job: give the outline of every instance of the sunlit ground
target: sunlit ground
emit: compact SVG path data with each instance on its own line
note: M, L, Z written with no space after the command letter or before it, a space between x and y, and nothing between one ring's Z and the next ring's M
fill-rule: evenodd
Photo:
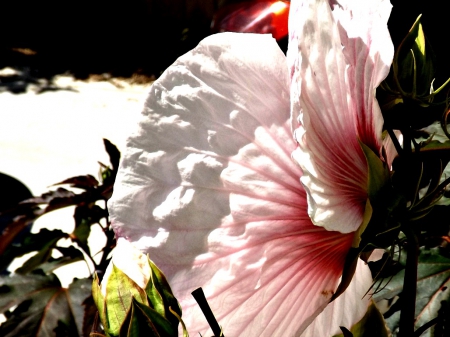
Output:
M73 176L90 174L98 178L99 166L98 161L109 164L108 157L104 149L102 138L107 138L122 151L127 137L133 129L142 107L149 85L137 85L115 79L101 82L77 81L68 76L60 76L53 82L58 90L46 91L37 95L37 88L29 85L26 93L16 94L6 91L0 93L0 172L10 175L25 183L34 195L39 195L47 191L50 186ZM61 229L66 232L73 231L73 207L45 215L34 224L32 231L37 232L44 227L51 229ZM84 262L78 262L55 271L64 285L68 285L74 277L82 278L88 276L89 270ZM104 243L99 226L93 226L98 233L90 243L92 252L98 252ZM16 268L22 263L23 259L14 264Z

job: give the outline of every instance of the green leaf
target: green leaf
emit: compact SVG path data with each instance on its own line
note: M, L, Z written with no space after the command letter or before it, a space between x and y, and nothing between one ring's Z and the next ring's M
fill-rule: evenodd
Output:
M48 276L31 274L25 275L15 275L0 278L0 287L3 291L0 297L0 308L2 313L8 310L7 319L0 327L0 335L4 337L26 337L30 336L49 337L76 337L81 336L82 321L84 314L84 308L82 304L90 295L90 280L77 280L67 289L61 287L57 278L53 275Z
M450 140L449 140L442 142L437 140L433 140L429 142L428 142L421 148L421 152L424 151L442 151L443 154L448 155L450 150Z
M450 302L450 258L440 255L438 247L428 250L422 248L419 255L417 288L416 309L416 322L415 327L416 329L428 322L437 317L443 302ZM378 302L384 299L391 299L399 295L401 300L401 294L403 287L404 270L402 270L390 280L384 279L375 285L375 289L379 286L381 290L374 296L374 300ZM385 321L393 332L399 326L399 313L398 311L389 316ZM434 328L430 328L421 336L426 337L433 337ZM404 258L402 258L401 263L404 264Z
M41 265L51 258L52 251L55 247L60 238L56 238L42 245L42 246L39 252L35 255L30 258L19 268L15 270L16 273L21 274L25 274L30 272L36 269Z
M109 156L110 162L112 166L113 171L117 172L119 164L120 160L120 152L114 144L112 143L107 139L103 139L104 145L107 152Z
M68 237L66 233L60 230L54 230L42 229L37 233L27 233L22 242L18 245L9 245L5 251L2 255L0 261L0 270L6 269L12 261L16 258L35 251L41 251L45 247L49 248L57 241L62 238Z
M358 337L388 337L389 333L385 323L383 317L374 303L372 302L369 306L368 310L363 318L357 323L348 330L351 334L347 333L349 332L338 335L333 337L345 337L349 336Z
M84 219L78 224L77 224L71 236L76 238L78 242L82 243L84 247L88 247L87 242L88 244L88 240L91 230L91 223L88 219Z
M36 269L42 270L41 271L45 274L50 274L55 270L59 268L79 261L83 261L84 257L82 253L77 249L73 247L67 247L69 248L73 248L74 251L78 252L76 256L63 256L59 258L53 259L55 258L49 258L46 262L39 265ZM58 248L58 247L54 249L60 250Z
M78 176L70 178L55 184L53 186L68 184L72 187L77 188L88 190L97 187L99 183L98 182L96 178L91 175L87 174L89 175L82 176Z
M91 309L86 306L86 302L92 295L92 279L88 278L83 279L75 279L69 286L67 294L68 300L70 304L71 310L79 336L83 336L83 331L85 319L85 311Z
M137 284L118 268L113 265L113 269L107 281L106 290L106 310L108 323L109 327L107 332L112 335L118 335L120 331L120 328L126 317L131 306L132 299L134 298L139 302L149 305L146 293Z
M0 289L2 289L0 299L0 313L4 312L10 308L19 305L24 300L43 289L58 287L60 287L59 281L55 275L37 275L33 274L25 275L13 274L10 276L0 276Z

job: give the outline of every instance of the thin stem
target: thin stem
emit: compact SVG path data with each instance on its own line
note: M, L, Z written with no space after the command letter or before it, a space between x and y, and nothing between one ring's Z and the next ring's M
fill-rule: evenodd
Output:
M427 330L431 327L437 324L440 318L436 317L419 328L415 331L414 336L414 337L418 337L420 336Z
M389 135L391 139L398 154L401 155L403 152L403 150L395 134L392 129L387 129Z
M411 227L411 222L402 225L402 231L405 235L407 240L406 247L407 254L403 288L402 297L402 304L400 316L400 337L407 337L414 336L415 311L417 280L417 271L419 248L418 239L414 231Z
M203 313L214 334L214 337L225 337L222 333L221 329L211 309L207 301L203 291L202 288L198 288L192 292L193 297L194 297Z
M409 127L407 129L403 129L401 130L403 137L403 147L404 153L409 154L412 152L411 143L411 131Z

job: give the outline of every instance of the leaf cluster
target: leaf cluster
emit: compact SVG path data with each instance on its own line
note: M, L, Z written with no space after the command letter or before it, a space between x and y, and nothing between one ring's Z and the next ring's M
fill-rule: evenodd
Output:
M63 287L54 272L58 268L83 260L99 274L103 274L110 259L110 254L115 245L114 234L110 227L106 203L112 194L113 186L119 163L120 153L112 143L105 139L104 144L110 159L110 165L100 164L100 181L90 175L73 177L53 185L57 188L36 197L31 198L0 212L0 217L9 220L0 236L0 311L6 319L0 326L0 336L11 337L16 336L69 337L88 336L91 332L96 309L91 293L92 277L81 279L75 278L68 288ZM75 206L73 231L69 233L59 230L42 229L36 234L29 230L35 220L46 214L69 206ZM91 252L88 242L92 226L100 226L106 238L106 244L100 252ZM14 260L25 256L26 260L19 268L13 271L8 269ZM72 244L67 247L61 243L69 240ZM95 254L101 254L101 259L94 259Z

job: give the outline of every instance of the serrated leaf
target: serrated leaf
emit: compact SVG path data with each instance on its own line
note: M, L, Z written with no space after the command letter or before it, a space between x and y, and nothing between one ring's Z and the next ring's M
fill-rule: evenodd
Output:
M60 238L55 238L43 244L37 254L28 259L21 267L15 270L16 273L21 274L25 274L30 272L36 269L41 265L45 263L51 257L52 251L56 244Z
M0 298L0 313L4 312L10 308L16 306L25 299L29 298L33 294L41 289L60 287L59 281L55 275L37 275L33 274L25 275L12 274L11 276L0 276L0 289L3 289Z
M436 317L441 307L441 301L448 302L450 299L450 259L439 254L439 248L434 248L430 250L421 249L419 257L416 305L416 318L415 329L419 328ZM401 294L403 286L404 269L397 274L388 282L388 280L381 280L382 283L375 285L375 288L379 286L381 290L374 296L375 301L379 301L383 299L391 299ZM385 320L392 331L397 330L399 323L399 313L397 312ZM429 337L433 337L433 328L426 331L422 336Z
M27 233L20 245L9 245L5 251L1 256L0 265L0 270L6 269L13 260L14 258L22 256L28 253L36 251L41 250L43 246L57 239L63 238L67 236L67 234L60 230L54 230L42 229L37 233Z
M83 261L84 257L82 253L78 250L74 248L74 250L78 251L79 253L76 257L64 256L59 258L53 259L55 258L49 258L46 262L41 264L36 267L36 269L43 270L41 271L45 274L49 274L59 268L79 261Z
M113 171L117 171L118 169L119 164L120 160L120 152L114 144L112 143L107 139L103 139L104 145L107 152L109 156L110 162L112 166Z
M43 204L47 204L55 200L61 200L70 199L74 197L75 197L75 193L66 189L62 188L58 188L54 191L50 191L42 194L41 196L28 199L25 203L28 204L32 204L36 205Z
M28 275L24 276L14 275L7 280L2 280L8 283L11 288L10 296L15 294L15 299L9 301L3 308L9 308L18 303L17 307L8 315L8 319L0 327L0 335L4 337L14 337L19 336L23 337L34 336L45 337L56 336L54 332L60 321L66 325L74 325L66 295L66 290L60 287L59 282L55 282L55 277L49 277L37 275ZM24 292L24 287L28 290Z
M57 278L53 275L37 275L33 274L23 275L14 274L7 277L0 277L0 287L8 292L3 291L0 297L0 313L15 307L13 311L8 314L8 319L0 327L0 337L14 337L18 336L25 337L37 337L81 336L81 328L84 311L82 304L90 295L90 279L75 280L68 289L62 288Z
M98 324L98 311L92 296L90 296L84 300L82 304L84 308L84 312L82 320L82 332L81 336L86 337L90 336L91 333L95 331L98 327L97 322Z
M135 298L139 302L149 305L146 293L137 284L118 268L113 265L112 271L108 280L103 280L103 282L107 281L106 290L106 300L107 306L106 308L107 318L109 325L108 333L112 335L118 335L120 331L120 328L126 317L131 307L132 298Z
M92 279L88 278L82 279L76 279L69 285L68 292L68 300L71 306L71 310L78 332L78 336L83 336L83 326L84 322L85 312L88 308L84 304L86 300L92 296Z
M54 186L61 185L65 185L63 184L69 185L72 187L88 190L89 189L97 187L99 183L96 178L91 175L88 174L88 175L72 177L60 182L53 185Z

